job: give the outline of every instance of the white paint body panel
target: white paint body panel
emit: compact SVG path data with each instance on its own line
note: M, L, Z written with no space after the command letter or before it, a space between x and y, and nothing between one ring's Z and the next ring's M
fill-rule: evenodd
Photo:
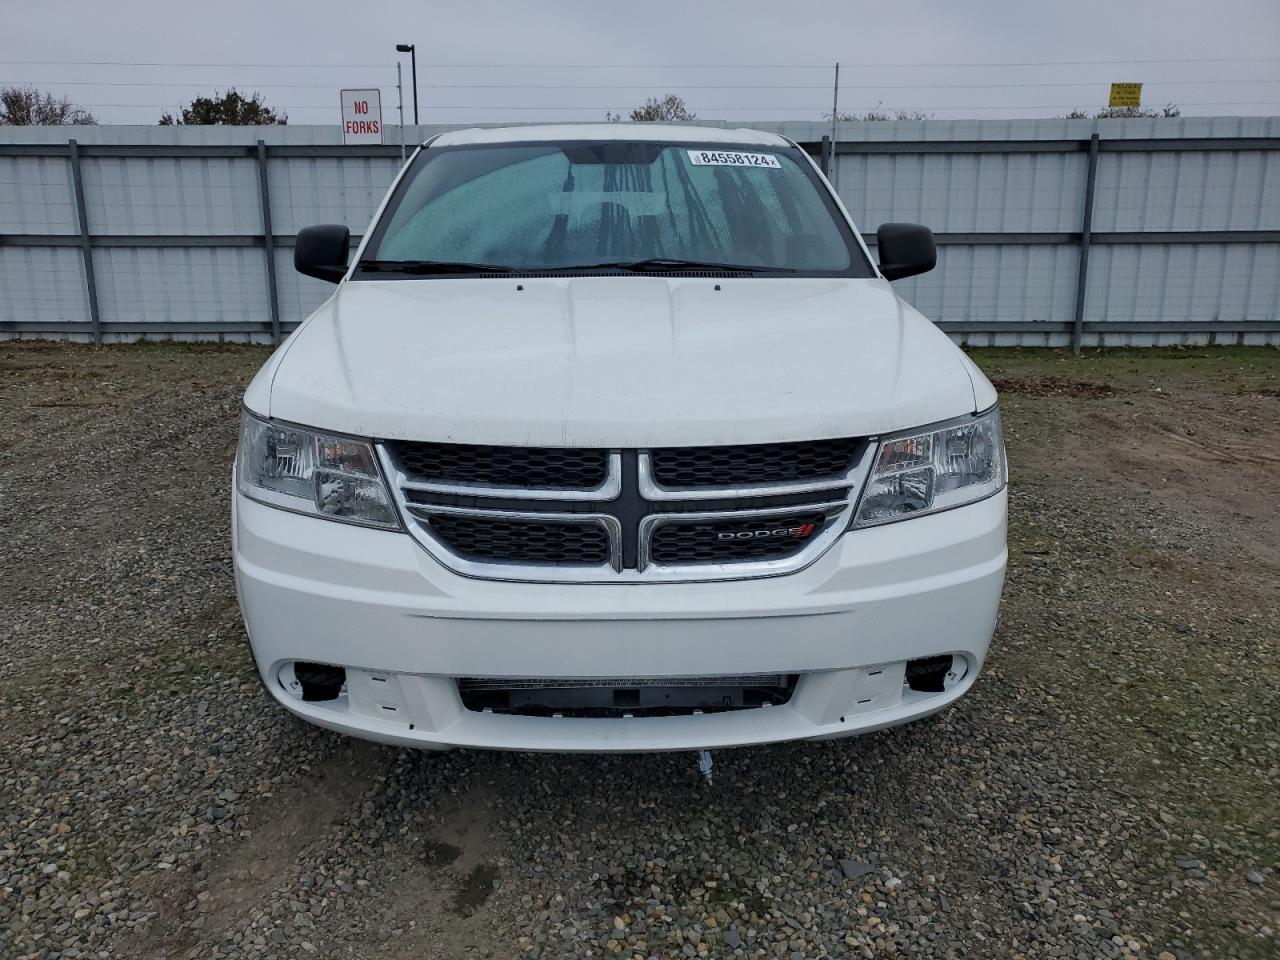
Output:
M925 424L975 411L974 388L962 352L879 279L696 279L653 277L590 277L517 280L469 277L347 282L294 336L271 386L269 410L255 405L262 394L251 390L250 408L276 418L376 438L539 446L640 446L754 443L878 434Z
M794 574L769 579L698 584L533 584L467 579L443 568L404 534L371 530L280 511L234 495L235 575L254 655L267 688L283 706L322 726L378 742L430 748L466 747L566 751L634 751L694 749L852 735L900 723L937 711L963 694L978 676L993 631L1006 561L1006 497L1004 493L948 512L849 533L813 565ZM454 681L461 676L556 677L663 677L776 671L804 673L790 702L783 706L711 715L598 719L501 716L464 710ZM280 666L301 658L347 666L351 694L334 703L304 703L289 696L278 681ZM902 687L902 661L942 653L962 655L967 671L961 683L942 694L913 694ZM390 679L380 702L371 699L367 673Z
M757 145L767 147L786 147L790 142L780 134L747 128L724 128L675 123L607 123L542 124L511 127L467 128L445 132L433 142L440 146L445 146L521 142L543 142L589 140L604 140L661 141L683 143Z

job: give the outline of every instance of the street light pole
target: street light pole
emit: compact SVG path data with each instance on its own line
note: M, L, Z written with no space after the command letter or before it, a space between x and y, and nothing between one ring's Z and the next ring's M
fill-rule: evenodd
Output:
M839 80L839 62L836 61L833 88L833 107L831 117L831 150L830 179L834 187L838 187L838 172L839 168L838 153L836 149L837 134Z
M418 88L416 78L416 44L396 44L396 50L401 53L409 53L411 57L411 80L413 92L413 115L415 126L419 124L418 99Z
M398 98L399 120L399 131L401 143L401 150L402 164L406 156L406 141L404 127L404 106L402 80L402 64L397 60L397 82Z

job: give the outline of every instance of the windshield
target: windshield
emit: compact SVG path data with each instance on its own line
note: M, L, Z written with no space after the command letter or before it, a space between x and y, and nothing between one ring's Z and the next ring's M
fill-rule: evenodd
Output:
M870 277L874 273L842 216L799 148L700 146L694 143L593 141L425 148L401 182L374 231L357 273L365 275L446 274L633 268L665 272L700 267L782 274Z

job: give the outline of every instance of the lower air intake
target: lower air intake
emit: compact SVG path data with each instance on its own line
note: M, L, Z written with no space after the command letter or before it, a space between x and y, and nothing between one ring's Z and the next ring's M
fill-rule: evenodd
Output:
M588 679L464 678L458 681L459 694L467 710L526 716L590 717L669 716L751 709L787 703L794 689L796 676L781 674L756 674L731 676L687 678L592 678Z

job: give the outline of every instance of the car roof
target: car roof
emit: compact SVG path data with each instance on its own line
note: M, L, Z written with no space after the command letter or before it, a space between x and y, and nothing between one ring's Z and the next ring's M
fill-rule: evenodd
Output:
M448 132L431 141L433 146L451 146L483 144L605 140L612 141L655 141L704 144L730 144L742 146L783 147L791 145L789 140L777 134L745 128L725 128L663 123L604 122L598 123L554 124L462 129Z

